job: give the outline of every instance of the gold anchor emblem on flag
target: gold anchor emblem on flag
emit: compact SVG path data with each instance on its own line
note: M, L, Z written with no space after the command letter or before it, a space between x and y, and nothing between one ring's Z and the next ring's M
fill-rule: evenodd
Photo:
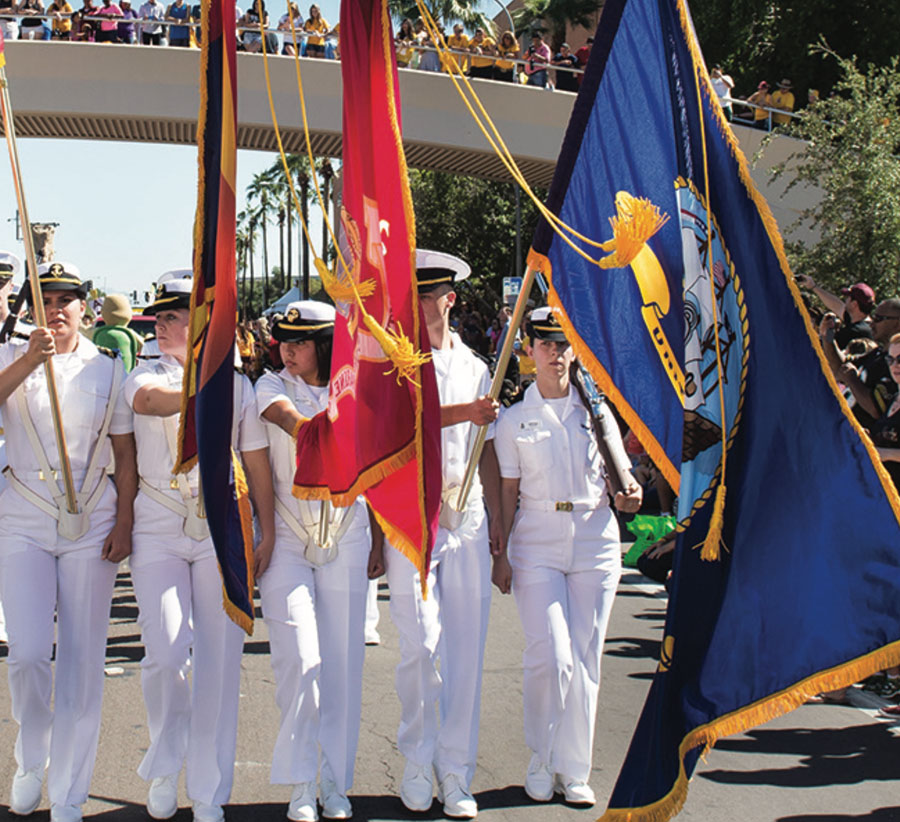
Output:
M663 214L648 199L635 197L626 191L616 193L616 216L610 218L614 238L599 246L611 254L597 262L601 268L622 268L630 266L638 284L643 302L641 314L668 377L682 405L685 399L685 376L660 323L661 318L668 313L670 306L669 288L661 264L647 242L668 220L668 215Z

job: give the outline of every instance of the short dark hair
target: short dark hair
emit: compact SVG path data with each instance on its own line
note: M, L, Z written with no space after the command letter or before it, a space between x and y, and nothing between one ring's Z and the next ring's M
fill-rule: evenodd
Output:
M327 385L330 379L333 342L333 334L319 336L314 339L315 349L317 360L317 376L319 381Z

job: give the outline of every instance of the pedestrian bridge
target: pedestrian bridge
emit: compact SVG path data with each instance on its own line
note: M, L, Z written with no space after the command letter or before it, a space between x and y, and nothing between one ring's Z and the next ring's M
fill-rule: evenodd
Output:
M7 69L18 135L30 137L194 144L198 109L199 50L167 47L34 41L15 41L6 43ZM504 180L511 179L470 115L446 74L400 69L404 143L409 166ZM575 95L483 79L471 82L530 184L549 186ZM304 59L300 61L313 150L317 155L340 157L342 109L340 62ZM239 53L238 58L239 104L238 148L277 151L267 95L262 55ZM271 56L269 62L272 89L285 150L292 153L305 151L294 57ZM796 143L780 137L767 153L766 162L754 172L784 229L816 194L796 189L781 201L782 186L767 188L765 168L785 158ZM749 157L758 149L761 133L738 125L735 129Z

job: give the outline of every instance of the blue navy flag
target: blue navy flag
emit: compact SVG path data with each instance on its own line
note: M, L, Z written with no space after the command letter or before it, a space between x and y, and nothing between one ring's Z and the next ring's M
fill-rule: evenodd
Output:
M660 664L604 820L665 820L681 808L697 757L721 736L739 732L792 709L820 690L834 689L900 661L900 499L870 442L841 397L791 275L772 215L751 181L748 166L718 105L683 0L607 0L548 199L554 218L539 225L528 261L551 281L550 295L574 348L679 494L679 533Z

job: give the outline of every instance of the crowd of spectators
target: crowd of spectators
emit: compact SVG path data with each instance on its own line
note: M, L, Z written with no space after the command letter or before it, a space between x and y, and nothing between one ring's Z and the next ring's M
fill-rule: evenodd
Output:
M794 115L797 105L791 79L784 78L776 84L774 90L767 80L760 81L755 91L745 97L734 95L735 81L720 65L713 65L710 70L710 79L718 99L729 122L741 122L762 130L771 131L773 127L789 123ZM819 92L815 89L809 89L807 95L807 105L814 105L819 99Z
M0 0L0 29L6 39L63 40L184 47L198 47L201 6L181 0L146 0L135 10L131 0L102 0L99 6L92 0L82 0L82 5L75 9L67 0L54 0L45 6L45 0ZM449 73L452 59L469 77L527 84L540 87L576 92L594 40L589 37L585 45L573 52L565 42L554 55L540 33L532 34L529 46L523 52L513 32L504 30L496 38L479 26L469 38L461 24L454 25L452 34L444 37L447 49L441 53L429 36L423 21L402 20L395 40L398 67ZM260 24L265 31L265 48L269 54L295 55L295 33L301 56L322 59L340 59L339 24L330 25L317 5L312 4L305 19L296 3L290 3L289 10L274 24L266 11L265 0L258 0L244 11L236 7L239 51L262 52L263 40Z
M532 33L529 45L523 52L513 32L504 30L495 38L479 26L469 38L461 24L456 24L449 35L439 30L450 53L440 54L422 19L414 22L407 18L402 21L395 38L397 58L400 67L438 72L451 70L451 60L471 78L520 83L539 87L576 92L580 83L580 77L589 56L593 38L589 37L585 46L572 53L567 43L562 44L559 51L554 55L540 32ZM555 67L555 77L551 78L548 73Z

